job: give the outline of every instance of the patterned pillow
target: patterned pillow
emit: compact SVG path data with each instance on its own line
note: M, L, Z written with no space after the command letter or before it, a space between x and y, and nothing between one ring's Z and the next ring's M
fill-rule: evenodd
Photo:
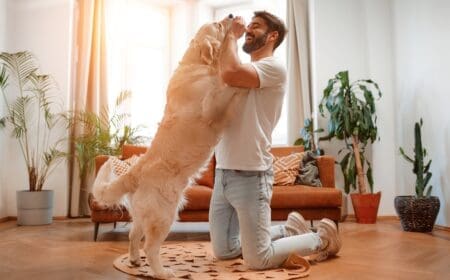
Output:
M304 153L294 153L287 156L279 157L273 156L274 185L293 185L299 173L300 166Z
M114 156L111 156L110 158L112 166L112 171L116 176L120 176L128 172L129 168L135 164L139 158L139 156L133 155L133 156L129 158L124 160L120 160L120 159Z

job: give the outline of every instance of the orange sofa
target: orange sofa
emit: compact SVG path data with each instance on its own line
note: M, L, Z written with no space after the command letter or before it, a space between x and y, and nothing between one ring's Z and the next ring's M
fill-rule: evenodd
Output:
M295 210L299 212L308 220L317 220L325 217L331 219L337 223L340 219L341 215L342 194L340 189L335 188L334 163L334 158L327 155L318 157L317 164L322 187L314 187L302 185L282 186L274 185L271 204L272 212L272 220L285 220L290 212ZM210 162L208 168L196 182L197 184L187 189L186 193L187 203L184 208L179 214L179 221L208 221L208 211L214 182L215 164L215 158L213 157ZM91 210L91 218L95 225L94 239L96 239L99 223L102 223L129 220L129 216L125 209L109 209L101 206L96 203L94 198L90 196L89 203ZM274 156L285 156L295 152L299 152L303 151L303 146L292 146L288 147L273 147L271 151ZM124 145L122 153L122 159L126 159L132 156L141 154L146 151L146 147L128 145ZM108 156L98 156L96 159L96 172L108 158Z

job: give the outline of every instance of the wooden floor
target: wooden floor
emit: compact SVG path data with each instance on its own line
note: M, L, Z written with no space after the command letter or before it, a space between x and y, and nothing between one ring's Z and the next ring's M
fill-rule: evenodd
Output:
M111 225L101 225L98 242L92 242L93 224L87 219L76 219L74 220L56 221L50 226L17 227L15 221L0 223L0 279L137 279L115 270L112 265L114 259L127 251L127 234L129 225L120 223L114 231ZM351 222L340 223L343 245L339 257L314 265L309 279L450 279L450 231L435 230L432 234L402 232L398 221L380 221L374 225L362 225ZM175 225L168 239L182 241L195 240L208 240L207 223L193 223Z

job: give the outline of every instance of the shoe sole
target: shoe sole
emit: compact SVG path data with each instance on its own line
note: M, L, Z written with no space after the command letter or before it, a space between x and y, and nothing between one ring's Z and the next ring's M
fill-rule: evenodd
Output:
M329 255L336 255L339 251L342 245L339 235L339 233L336 224L331 220L327 218L323 218L319 223L318 228L320 228L322 224L325 230L326 230L330 237L334 237L333 238L332 242L328 241L330 245L331 244L334 245L334 250L328 251ZM329 233L333 232L333 234Z
M293 217L292 221L293 220L296 226L296 227L300 232L300 234L312 232L307 225L305 220L302 215L297 212L292 212L288 215L288 219L289 221L289 217Z

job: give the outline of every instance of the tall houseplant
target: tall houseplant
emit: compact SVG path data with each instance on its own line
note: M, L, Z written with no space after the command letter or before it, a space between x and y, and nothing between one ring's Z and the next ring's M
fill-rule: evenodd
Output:
M48 190L43 191L44 185L56 166L67 154L60 149L64 135L57 135L53 134L62 119L56 102L52 94L56 88L55 83L51 76L39 74L38 63L36 59L30 52L8 53L4 52L0 54L0 87L7 112L0 120L0 126L11 130L11 136L17 140L27 169L28 191L17 191L18 224L47 224L52 222L53 191ZM36 205L37 210L29 210L39 201L44 205Z
M95 165L95 157L98 155L113 155L117 156L121 154L123 144L142 144L148 141L147 137L140 135L143 125L132 126L128 122L129 114L120 112L124 103L132 97L131 91L126 90L121 92L115 101L115 105L111 112L108 108L104 108L101 114L85 111L71 112L66 116L69 124L68 128L73 131L78 129L78 133L72 137L72 141L73 147L72 154L75 158L78 165L80 184L83 189L87 189L91 182Z
M345 154L339 163L344 176L345 192L348 193L352 190L358 190L358 194L351 194L353 206L355 210L355 214L358 222L363 223L374 223L376 220L376 216L380 199L381 193L373 194L373 181L371 165L364 154L368 143L373 143L377 138L377 134L375 102L375 96L381 97L381 92L378 85L371 80L358 80L350 83L348 71L343 71L336 74L335 77L329 80L319 107L322 116L325 116L324 111L327 110L329 114L328 127L328 139L335 138L345 141L345 147L338 152L340 153L345 150ZM368 190L364 174L366 175L369 186Z
M426 149L422 147L421 128L423 124L422 118L420 121L415 123L414 134L415 139L414 152L414 157L408 156L400 146L399 150L401 155L407 162L413 163L413 172L416 176L415 189L415 196L397 196L394 202L396 210L400 218L401 224L404 230L407 231L428 232L432 231L440 206L439 197L431 196L432 186L428 186L428 185L432 176L430 169L432 160L429 160L425 165L425 159L427 155Z

